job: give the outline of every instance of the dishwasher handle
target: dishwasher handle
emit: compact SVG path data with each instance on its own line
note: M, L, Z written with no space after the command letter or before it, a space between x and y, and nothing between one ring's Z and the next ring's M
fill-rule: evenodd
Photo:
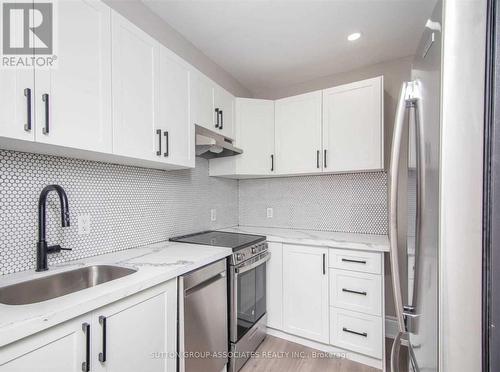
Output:
M224 271L192 287L185 290L184 293L184 297L188 297L188 296L201 290L218 281L222 279L226 278L226 272Z

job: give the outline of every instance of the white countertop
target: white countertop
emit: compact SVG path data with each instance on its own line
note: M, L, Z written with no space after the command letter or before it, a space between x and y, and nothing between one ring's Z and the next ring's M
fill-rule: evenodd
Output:
M318 246L323 246L336 248L383 252L389 252L389 241L386 235L361 234L308 230L290 229L261 227L238 226L230 228L224 229L222 231L246 233L266 236L268 241L295 244Z
M103 306L179 276L183 274L228 256L232 253L231 249L227 248L169 242L164 242L146 246L73 261L58 265L50 266L48 272L38 273L33 270L7 275L0 277L0 287L18 282L55 274L59 272L96 264L108 264L136 268L138 271L130 275L64 296L38 303L27 305L8 305L0 304L0 347L29 335L91 311Z

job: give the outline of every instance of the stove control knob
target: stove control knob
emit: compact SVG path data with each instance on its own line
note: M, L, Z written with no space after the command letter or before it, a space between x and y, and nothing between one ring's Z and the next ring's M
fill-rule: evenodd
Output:
M258 248L256 247L252 247L252 254L254 254L258 252Z
M238 253L236 256L236 260L239 261L241 261L243 257L241 253Z

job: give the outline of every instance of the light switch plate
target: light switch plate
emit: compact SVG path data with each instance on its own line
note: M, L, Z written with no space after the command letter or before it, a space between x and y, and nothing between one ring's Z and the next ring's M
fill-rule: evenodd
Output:
M216 209L211 209L210 211L211 221L214 222L215 222L217 218L216 213Z
M266 214L267 212L267 218L273 218L273 208L267 208Z

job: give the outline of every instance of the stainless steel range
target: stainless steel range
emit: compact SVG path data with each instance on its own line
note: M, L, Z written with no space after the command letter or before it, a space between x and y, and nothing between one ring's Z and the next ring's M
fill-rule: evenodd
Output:
M266 336L266 263L270 257L265 236L214 231L198 233L169 239L172 241L206 245L219 246L231 248L233 252L228 264L229 281L228 285L229 313L229 345L230 350L229 371L236 372L242 367Z

